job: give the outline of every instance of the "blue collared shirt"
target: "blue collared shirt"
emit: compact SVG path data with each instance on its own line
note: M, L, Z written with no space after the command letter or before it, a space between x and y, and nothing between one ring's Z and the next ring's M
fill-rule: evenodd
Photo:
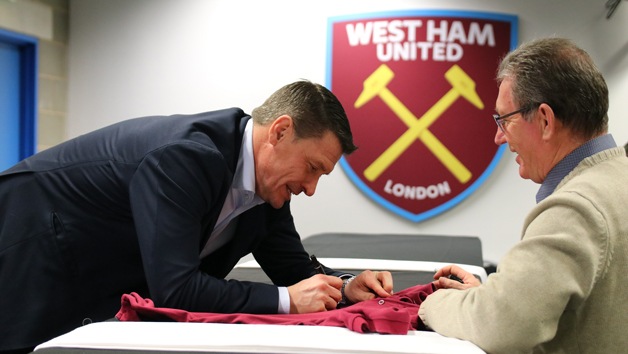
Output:
M219 248L233 238L238 216L251 208L265 202L259 196L255 194L255 168L253 150L253 123L251 118L247 123L243 137L241 149L232 185L220 213L216 224L206 244L198 257L203 258ZM278 313L287 315L290 311L290 296L286 287L278 287L279 298L278 309Z
M249 120L246 125L239 157L231 188L228 193L227 197L218 218L215 226L206 244L198 257L203 258L228 242L233 236L237 222L231 222L244 212L257 205L264 203L262 199L255 194L255 171L252 136L253 132L253 125L252 120Z
M574 170L579 163L586 158L600 152L617 146L611 134L607 134L591 140L574 150L552 168L544 180L536 196L536 202L539 203L553 193L555 189L559 184L570 172Z

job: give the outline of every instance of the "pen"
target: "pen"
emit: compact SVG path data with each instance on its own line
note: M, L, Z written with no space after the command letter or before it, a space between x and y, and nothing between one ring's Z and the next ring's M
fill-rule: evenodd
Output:
M311 255L310 258L315 270L317 274L321 274L325 275L326 274L322 265L322 264L319 263L315 255Z
M448 277L448 278L459 282L463 284L464 284L464 281L460 278L453 274L450 274Z

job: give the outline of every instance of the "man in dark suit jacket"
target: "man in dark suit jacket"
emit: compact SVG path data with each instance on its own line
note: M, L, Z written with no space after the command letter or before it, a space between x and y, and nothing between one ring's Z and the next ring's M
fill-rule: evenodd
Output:
M289 204L291 193L313 195L320 175L330 173L343 153L348 154L355 150L348 121L340 103L333 94L322 86L304 80L283 87L253 112L252 118L237 108L199 114L141 118L125 121L73 139L28 158L0 174L0 350L25 350L76 327L87 317L96 322L110 318L119 310L121 294L135 292L153 300L157 306L204 312L271 314L280 312L305 313L335 308L341 298L355 302L378 296L388 296L392 291L392 278L388 272L364 272L343 286L343 280L335 276L316 275L294 226ZM241 257L253 254L275 285L224 280Z

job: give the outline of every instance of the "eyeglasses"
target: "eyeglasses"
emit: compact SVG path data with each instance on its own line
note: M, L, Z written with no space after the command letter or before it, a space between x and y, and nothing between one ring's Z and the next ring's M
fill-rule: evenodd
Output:
M506 119L518 113L524 112L525 111L530 109L526 107L509 113L504 115L499 116L498 114L493 114L496 123L505 135L507 133L506 132L504 124L505 119Z

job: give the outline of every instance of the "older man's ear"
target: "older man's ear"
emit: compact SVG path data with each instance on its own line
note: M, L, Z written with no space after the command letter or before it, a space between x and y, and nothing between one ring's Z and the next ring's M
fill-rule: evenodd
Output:
M543 103L538 107L537 112L537 116L539 117L542 131L543 133L543 141L548 142L553 138L557 132L562 126L561 122L556 118L552 109L549 105Z

